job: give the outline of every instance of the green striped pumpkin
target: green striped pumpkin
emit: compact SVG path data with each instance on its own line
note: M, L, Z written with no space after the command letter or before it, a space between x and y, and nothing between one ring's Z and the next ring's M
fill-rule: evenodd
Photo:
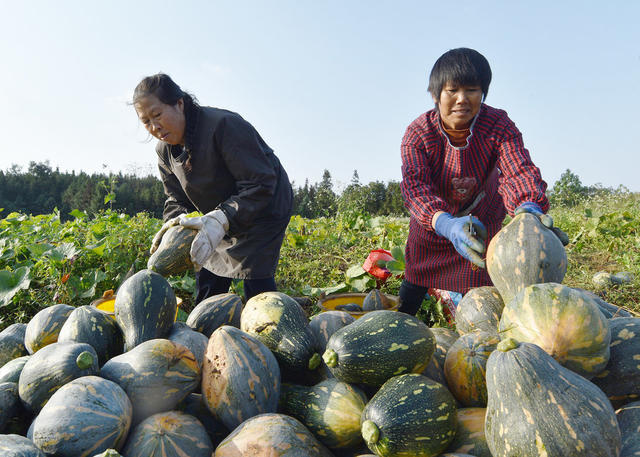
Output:
M469 453L476 457L492 457L484 433L484 428L486 408L472 407L468 408L461 408L457 410L458 425L455 437L446 451L453 453L462 453L466 455Z
M243 306L242 299L239 295L231 293L214 295L203 300L190 312L186 320L187 325L209 338L214 331L223 325L229 325L240 328L240 318Z
M367 400L363 392L351 385L334 379L329 379L312 386L305 386L289 384L283 384L280 397L279 411L300 420L324 445L331 449L349 448L363 442L360 430L360 419Z
M229 430L219 421L212 414L207 407L202 394L192 393L187 396L178 406L177 410L183 411L199 420L203 425L212 442L213 446L215 447L229 434Z
M617 457L621 447L621 437L614 411L605 394L591 382L562 366L537 345L529 343L518 343L512 337L501 342L487 361L487 379L488 401L485 425L485 437L493 457L532 456L561 457Z
M463 334L478 330L493 332L497 332L500 318L504 307L504 303L496 287L490 286L484 286L471 289L465 294L458 304L455 317L456 328L459 333Z
M381 457L410 456L432 457L437 455L446 449L455 436L457 421L455 400L449 391L442 385L422 375L413 373L393 377L383 384L364 409L361 420L361 429L362 435L369 449Z
M0 367L2 367L8 362L16 358L28 355L29 353L24 343L27 324L21 323L13 323L0 332Z
M163 276L148 269L144 269L134 274L123 282L117 292L114 307L115 319L123 333L125 345L125 351L131 350L142 342L158 338L166 338L175 320L177 303L175 295L169 283Z
M197 361L192 353L184 346L165 339L153 339L142 343L133 349L110 360L101 368L99 375L120 385L130 398L133 408L133 424L136 425L141 421L154 414L174 409L183 399L197 387L200 380L200 369Z
M27 409L33 413L39 412L55 392L70 381L83 376L97 375L99 371L98 357L95 351L89 344L71 342L61 343L55 342L44 347L30 357L23 368L19 380L19 392L21 400Z
M55 392L36 418L32 426L32 438L37 447L46 453L62 457L89 457L111 448L118 450L123 446L131 425L132 413L132 406L126 394L117 384L97 376L84 376L67 383Z
M430 329L435 338L436 344L434 353L428 365L422 372L422 374L437 382L441 383L448 388L444 371L444 366L447 352L453 344L459 337L458 333L450 329L442 327L434 327Z
M224 424L229 430L233 430L242 422L258 414L276 412L281 389L280 371L278 363L272 352L258 339L232 326L225 325L214 331L208 343L203 366L201 388L205 403L215 418Z
M597 304L587 295L569 287L556 283L533 284L520 291L514 299L505 305L499 326L502 338L513 338L518 341L537 344L564 366L587 378L591 378L604 370L610 356L609 346L611 338L609 322L600 311Z
M457 400L463 405L469 407L486 407L487 394L485 374L487 359L496 347L500 340L496 332L475 331L461 336L453 344L447 353L444 370L448 388Z
M0 454L4 457L47 457L44 453L36 447L32 441L26 437L15 434L6 434L4 435L0 434Z
M365 311L381 310L385 309L384 300L385 300L381 292L377 289L373 289L364 297L362 305L362 310Z
M13 382L18 383L20 374L23 368L30 356L26 355L21 357L16 358L8 362L0 368L0 382Z
M333 457L332 453L301 423L293 417L276 413L267 413L255 416L245 421L229 434L217 447L212 457L244 457L253 456L286 457L302 456L307 457Z
M627 403L638 400L640 396L640 318L622 317L609 320L611 332L610 355L609 361L604 370L592 379L593 383L603 390L615 408Z
M519 291L530 285L549 282L561 283L566 273L567 267L567 256L563 245L555 233L544 225L537 216L527 213L521 213L515 217L493 237L487 248L486 259L487 271L494 285L498 290L505 304L509 303Z
M626 404L616 411L617 420L621 431L622 443L622 449L619 457L630 457L640 455L640 401Z
M31 355L47 345L57 342L59 334L63 325L75 307L65 304L55 304L47 307L38 312L28 323L25 332L24 343L27 350Z
M147 268L158 273L163 276L177 275L194 268L191 260L190 253L191 244L199 231L177 225L170 228L165 232L157 249L150 257L147 262Z
M341 328L352 323L357 319L347 312L343 311L330 310L331 311L322 312L311 317L309 325L315 337L318 349L323 352L326 348L326 345L331 335Z
M0 385L0 433L4 433L6 427L10 420L14 418L20 412L20 399L18 393L18 384L14 382L2 382Z
M343 382L379 386L393 376L406 373L420 373L426 368L435 350L435 337L429 328L421 321L415 317L404 313L387 310L369 312L355 322L336 331L329 339L323 358L335 377Z
M92 306L85 305L74 309L63 324L58 337L58 342L67 342L86 343L91 345L97 353L100 366L113 357L122 353L124 342L122 332L113 318L104 312Z
M132 430L124 448L122 452L125 457L211 457L213 450L212 443L203 425L194 417L181 411L170 411L155 414L145 419Z
M181 344L190 350L196 359L200 368L202 368L205 353L208 342L208 338L201 333L194 330L183 322L175 322L172 327L167 337L167 339L176 343Z

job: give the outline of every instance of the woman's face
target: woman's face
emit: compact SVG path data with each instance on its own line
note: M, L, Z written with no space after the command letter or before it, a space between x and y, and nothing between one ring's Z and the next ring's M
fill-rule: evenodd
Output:
M468 86L449 82L444 85L438 101L434 96L434 101L439 107L440 116L445 127L449 129L462 129L469 128L473 120L480 108L482 101L482 91L481 86L477 85Z
M179 99L175 105L168 105L163 103L154 95L149 95L139 99L134 103L134 107L140 120L150 134L160 140L172 145L184 145L185 120L183 99Z

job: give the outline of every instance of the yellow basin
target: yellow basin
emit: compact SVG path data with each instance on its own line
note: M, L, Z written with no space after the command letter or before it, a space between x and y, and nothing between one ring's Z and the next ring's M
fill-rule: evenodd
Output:
M317 303L318 307L323 311L321 312L336 310L336 306L344 305L350 303L354 303L362 306L366 293L345 293L341 294L333 294L321 299ZM399 297L394 295L382 294L384 300L383 304L386 310L397 311L399 307ZM365 315L368 311L346 311L356 319Z

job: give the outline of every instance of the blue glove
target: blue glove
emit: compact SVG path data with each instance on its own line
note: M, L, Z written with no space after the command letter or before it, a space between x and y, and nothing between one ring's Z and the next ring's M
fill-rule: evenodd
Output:
M443 213L436 219L435 228L436 233L450 240L458 253L471 262L481 268L485 268L485 262L481 255L485 252L485 241L487 237L487 230L480 220L474 217L467 216L459 217L454 217L448 213Z
M567 234L559 228L554 226L553 220L551 216L542 212L542 210L538 204L531 202L523 202L514 210L514 216L523 213L529 213L538 217L544 226L545 226L554 232L564 246L565 246L570 242Z

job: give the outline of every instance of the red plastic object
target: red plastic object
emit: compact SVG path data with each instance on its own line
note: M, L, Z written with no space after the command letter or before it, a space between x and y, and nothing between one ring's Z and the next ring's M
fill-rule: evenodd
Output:
M434 288L429 288L427 292L430 295L440 300L443 306L443 311L446 318L449 323L455 322L456 308L457 308L456 304L447 291Z
M377 249L371 251L369 255L362 265L363 269L378 280L385 281L393 274L386 268L378 265L378 261L390 261L394 260L391 252L383 249Z

